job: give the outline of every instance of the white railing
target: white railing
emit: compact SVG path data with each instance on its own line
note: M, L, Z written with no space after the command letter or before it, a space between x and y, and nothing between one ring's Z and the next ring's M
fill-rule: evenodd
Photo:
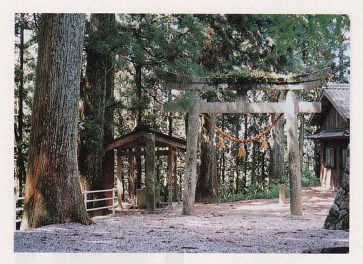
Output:
M18 201L22 201L26 198L22 197L15 197L15 231L16 229L16 224L21 222L21 215L19 219L17 216L17 214L19 211L23 211L23 203L21 207L17 207Z
M91 191L87 191L87 190L83 192L84 200L84 204L87 211L92 211L112 208L112 214L115 214L115 209L117 206L117 202L116 204L117 199L116 195L117 189L113 188L115 189L101 190ZM18 201L24 201L24 197L15 197L15 231L16 229L16 224L21 222L21 217L19 218L17 217L17 213L24 210L23 205L21 207L17 207ZM87 208L87 203L89 202L102 201L106 201L108 200L112 200L112 205L108 206L99 207L93 208ZM112 192L112 197L105 198L99 199L89 199L87 198L87 194L94 193L100 193L102 192Z
M117 207L116 200L116 195L117 189L113 188L115 189L102 190L88 191L87 190L83 192L84 198L84 204L87 212L90 211L92 211L104 209L108 209L112 208L112 214L115 214L115 208ZM112 205L108 206L97 207L93 208L87 208L87 203L90 202L102 201L106 201L108 200L112 200ZM100 193L102 192L106 193L107 192L112 192L112 197L96 199L88 199L87 195L93 193Z

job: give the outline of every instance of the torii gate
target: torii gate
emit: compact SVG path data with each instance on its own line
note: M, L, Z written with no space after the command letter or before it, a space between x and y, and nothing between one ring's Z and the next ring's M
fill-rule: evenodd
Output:
M292 76L285 76L258 78L249 77L245 78L240 77L234 78L194 78L189 82L185 83L176 75L168 73L160 75L170 80L171 85L168 89L174 89L188 91L192 91L192 98L189 110L181 109L169 109L166 111L175 112L188 112L188 128L186 156L183 207L183 214L192 214L195 201L195 194L197 175L197 150L198 134L200 123L199 115L202 113L284 113L287 126L287 145L289 166L290 192L290 211L292 215L302 215L301 184L301 173L300 158L298 138L297 113L317 113L321 112L321 104L318 102L298 102L295 97L295 90L315 89L321 85L323 79L327 79L329 72L329 68L311 73ZM222 90L233 90L246 92L249 90L277 90L288 91L285 102L271 103L244 103L239 101L226 103L216 102L208 102L200 100L200 92L205 91L219 91Z

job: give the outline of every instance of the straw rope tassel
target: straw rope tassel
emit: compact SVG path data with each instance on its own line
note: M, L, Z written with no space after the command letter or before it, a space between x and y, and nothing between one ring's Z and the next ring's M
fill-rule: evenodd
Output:
M241 158L245 156L246 156L246 152L244 144L242 144L244 143L240 144L238 152L238 157Z
M261 146L262 152L265 152L267 150L268 146L267 141L265 135L264 137L263 135L262 140Z
M224 139L223 141L223 136L219 135L219 139L218 146L219 148L224 149L225 148Z

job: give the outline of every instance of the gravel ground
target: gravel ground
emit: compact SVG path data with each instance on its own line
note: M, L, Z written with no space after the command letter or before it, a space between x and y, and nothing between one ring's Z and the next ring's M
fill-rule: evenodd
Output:
M115 216L111 215L93 218L94 224L85 226L76 223L51 225L29 231L16 231L14 235L14 252L90 252L139 253L143 252L174 253L301 253L308 250L319 250L323 248L349 246L349 231L326 230L322 228L326 216L333 201L335 193L323 191L318 188L308 188L303 190L303 215L296 217L289 214L289 204L279 205L277 199L265 200L243 201L219 204L195 204L195 216L182 216L181 211L181 204L172 211L163 211L147 214L143 211L135 210L120 211Z

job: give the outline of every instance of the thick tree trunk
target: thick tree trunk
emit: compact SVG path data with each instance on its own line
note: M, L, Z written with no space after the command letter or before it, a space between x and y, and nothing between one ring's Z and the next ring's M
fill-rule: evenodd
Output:
M114 65L113 61L114 59L110 53L104 55L106 73L105 80L105 100L106 106L104 114L104 130L103 143L107 143L113 141L114 137L113 127L114 123L114 108L106 107L113 101L114 95ZM114 186L114 178L115 156L114 150L106 152L103 156L102 167L102 183L103 189L112 189ZM99 18L105 26L112 26L116 24L115 14L98 14ZM105 197L112 197L112 192L107 192ZM111 205L112 201L107 199L107 205Z
M80 142L79 159L80 171L83 188L89 190L100 190L113 188L114 154L112 150L106 153L103 159L103 145L104 141L110 141L113 139L112 126L112 111L108 111L105 119L106 99L110 99L113 95L113 68L111 56L106 52L102 52L91 46L86 49L87 51L86 84L84 88L82 128L80 134ZM90 21L90 35L95 36L101 35L115 16L111 14L92 14ZM93 199L104 198L112 193L97 193L93 195ZM95 202L94 206L105 206L105 201ZM93 214L101 212L94 211Z
M32 124L32 129L30 141L29 156L23 217L21 229L33 228L49 224L68 222L80 222L86 224L91 222L85 209L80 189L77 158L77 130L79 90L81 63L81 53L83 45L85 18L84 14L44 14L41 21L38 58L36 86L33 105Z
M216 180L217 176L216 169L216 159L215 154L216 150L214 146L214 140L215 132L210 122L204 119L202 130L201 143L201 159L200 172L198 178L196 190L196 201L209 201L216 197ZM210 117L214 123L215 119L214 115Z

